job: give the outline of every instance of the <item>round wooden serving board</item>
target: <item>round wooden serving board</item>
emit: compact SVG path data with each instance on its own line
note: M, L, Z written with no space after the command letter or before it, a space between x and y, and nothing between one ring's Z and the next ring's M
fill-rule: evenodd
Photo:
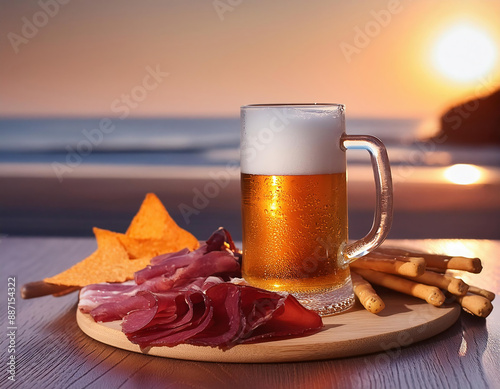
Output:
M138 345L132 344L120 330L120 321L106 323L96 323L89 314L84 314L77 310L77 322L82 331L92 338L106 344L130 351L163 357L199 361L245 363L266 363L328 359L367 354L405 346L433 336L450 327L459 317L461 309L457 304L437 308L413 297L391 292L380 293L387 307L378 315L371 314L358 304L345 313L323 318L324 329L318 333L308 336L283 340L270 341L252 344L239 345L225 351L215 348L183 344L173 347L154 347L141 351Z

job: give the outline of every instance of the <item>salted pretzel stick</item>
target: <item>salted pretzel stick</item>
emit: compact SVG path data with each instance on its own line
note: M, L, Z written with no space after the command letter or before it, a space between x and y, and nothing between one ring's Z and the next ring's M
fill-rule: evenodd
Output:
M495 297L495 293L492 292L475 286L469 285L469 289L468 292L474 294L482 296L486 298L491 301L493 301Z
M468 258L460 256L451 256L432 254L417 253L415 252L401 249L391 248L378 248L374 251L380 254L394 256L398 257L411 256L423 257L425 259L427 267L430 268L447 269L462 270L474 273L479 273L482 269L482 265L479 258Z
M352 271L351 278L354 292L365 309L372 313L377 314L385 308L385 305L382 299L380 298L372 287L370 283L369 283L359 275L353 272Z
M457 300L463 308L466 311L472 314L480 317L485 318L490 314L493 308L490 300L485 297L478 295L468 294L464 296L457 296Z
M407 277L410 279L422 283L429 285L435 286L441 289L446 290L452 294L462 296L466 294L469 288L469 287L463 280L447 275L443 274L439 274L431 271L425 271L423 274L417 277Z
M350 265L352 268L359 269L357 268L369 269L383 272L393 274L412 277L416 277L423 274L425 271L426 264L424 258L412 257L408 257L408 261L403 261L395 259L382 259L378 257L374 257L367 255L357 260Z
M369 282L373 283L422 299L435 306L441 306L445 300L445 296L438 287L417 283L413 281L388 274L367 269L356 269L356 272Z

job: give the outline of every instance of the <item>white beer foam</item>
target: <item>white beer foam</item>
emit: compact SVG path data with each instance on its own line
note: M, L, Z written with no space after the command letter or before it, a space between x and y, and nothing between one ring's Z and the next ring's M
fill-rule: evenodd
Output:
M335 106L327 106L315 108L314 106L288 106L284 107L259 107L243 108L242 113L241 156L241 172L248 174L273 175L301 175L342 173L346 171L345 152L340 147L340 138L345 129L345 121L343 113L343 107Z

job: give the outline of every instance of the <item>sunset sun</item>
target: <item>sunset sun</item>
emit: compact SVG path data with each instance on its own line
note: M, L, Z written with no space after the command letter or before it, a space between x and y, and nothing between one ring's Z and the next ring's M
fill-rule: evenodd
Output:
M465 82L473 81L485 76L492 70L496 62L497 52L496 44L486 31L479 26L466 23L460 23L449 27L440 35L434 45L432 53L432 60L435 67L441 74L454 81Z

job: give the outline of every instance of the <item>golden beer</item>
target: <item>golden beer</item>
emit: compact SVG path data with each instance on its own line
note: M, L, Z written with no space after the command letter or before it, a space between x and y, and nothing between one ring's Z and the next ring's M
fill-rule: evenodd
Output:
M347 241L347 209L346 172L340 173L305 175L275 175L241 174L242 194L243 240L243 276L251 285L270 290L280 290L299 294L320 292L339 288L349 280L349 267L344 260L343 249Z

